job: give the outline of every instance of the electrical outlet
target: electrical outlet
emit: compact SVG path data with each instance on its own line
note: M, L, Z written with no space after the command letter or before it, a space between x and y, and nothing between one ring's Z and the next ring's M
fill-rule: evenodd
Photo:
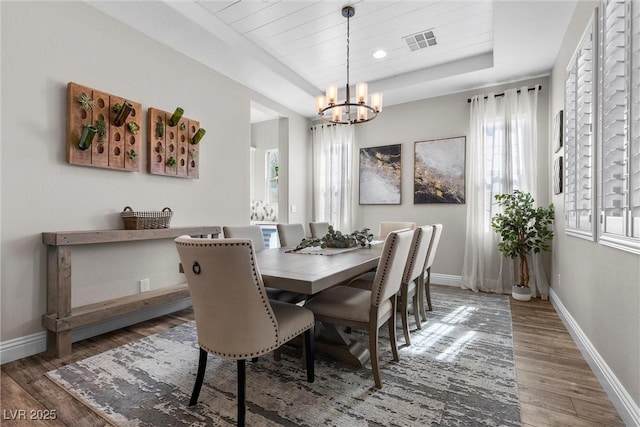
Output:
M140 288L140 292L145 292L150 290L150 280L147 278L143 279L142 278L139 282Z

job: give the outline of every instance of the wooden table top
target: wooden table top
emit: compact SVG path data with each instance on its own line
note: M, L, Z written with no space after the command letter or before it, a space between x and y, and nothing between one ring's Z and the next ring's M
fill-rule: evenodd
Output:
M384 244L378 244L368 248L362 248L342 253L330 255L318 255L294 253L285 253L287 249L281 248L266 249L256 254L259 270L266 286L309 295L315 294L325 289L345 282L376 267L382 252Z

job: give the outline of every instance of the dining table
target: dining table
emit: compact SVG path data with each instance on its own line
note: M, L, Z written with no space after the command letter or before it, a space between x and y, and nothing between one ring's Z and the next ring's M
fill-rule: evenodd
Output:
M376 268L384 246L382 242L375 242L369 247L359 247L342 250L330 248L311 248L300 251L293 251L289 248L272 248L263 250L256 253L257 264L265 286L307 295L311 298L316 294L330 287L347 283L353 278ZM367 346L334 325L322 324L316 331L316 346L317 350L328 354L339 360L354 366L361 366L367 363L370 357Z

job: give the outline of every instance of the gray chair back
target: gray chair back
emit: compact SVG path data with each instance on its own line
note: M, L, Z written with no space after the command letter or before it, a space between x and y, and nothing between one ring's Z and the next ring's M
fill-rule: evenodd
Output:
M327 222L310 222L309 225L311 236L311 237L315 237L320 238L325 236L328 232L328 231L330 224Z
M277 229L281 248L282 247L295 247L299 245L302 240L306 237L305 234L303 225L299 223L292 224L277 224Z
M412 230L416 228L416 223L412 222L396 222L384 221L379 223L379 227L378 238L385 239L390 232L399 230L408 229Z
M253 240L253 247L256 252L259 252L265 249L264 238L261 227L257 225L243 226L223 226L223 233L226 238L247 238Z
M403 276L402 283L409 284L421 276L425 269L425 266L434 229L434 227L430 225L418 227L414 231L413 238L411 247L406 264Z
M230 359L246 359L256 357L274 350L279 344L279 327L270 303L256 262L253 242L249 239L193 239L186 236L181 236L175 240L192 299L199 345L209 352Z
M372 283L371 305L377 307L399 292L404 271L413 238L413 231L409 230L404 231L390 232L385 240L383 251L378 264L373 284Z
M427 270L432 266L437 250L440 238L442 234L443 228L443 224L433 224L433 234L431 243L429 249L424 269Z

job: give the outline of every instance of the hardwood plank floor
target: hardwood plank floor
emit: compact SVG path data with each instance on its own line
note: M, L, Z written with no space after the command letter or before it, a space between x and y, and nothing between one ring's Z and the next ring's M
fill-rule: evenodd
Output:
M519 396L521 407L522 425L526 427L573 426L587 427L592 426L625 426L549 301L535 300L525 303L511 300L515 363ZM44 374L48 371L136 340L193 319L193 312L188 309L73 344L73 353L65 358L58 359L41 354L2 365L0 395L2 414L0 422L3 426L104 426L108 424L94 413L51 382ZM41 416L55 409L55 420L29 419L31 415ZM10 419L16 416L16 410L25 410L26 419Z
M521 406L522 425L527 427L538 426L578 426L582 427L597 426L624 426L623 422L550 302L537 299L526 302L521 302L511 299L514 351L519 398Z

